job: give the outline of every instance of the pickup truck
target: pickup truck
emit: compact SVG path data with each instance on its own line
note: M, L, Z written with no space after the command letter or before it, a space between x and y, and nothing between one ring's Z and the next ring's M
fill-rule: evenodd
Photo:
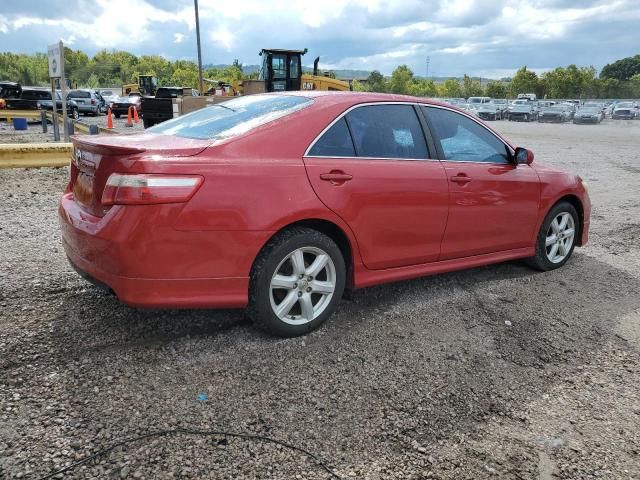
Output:
M197 96L198 92L192 88L182 87L161 87L157 89L156 97L142 97L141 105L141 109L143 116L143 122L144 128L148 128L154 125L173 118L173 99L188 96Z

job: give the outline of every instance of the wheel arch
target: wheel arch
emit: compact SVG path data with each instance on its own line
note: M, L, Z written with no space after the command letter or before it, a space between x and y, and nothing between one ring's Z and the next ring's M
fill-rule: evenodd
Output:
M309 218L292 222L282 227L273 233L265 242L260 251L276 236L289 229L296 227L304 227L316 230L326 235L336 243L342 254L345 262L346 272L346 288L352 290L355 284L354 271L355 271L354 264L354 247L351 240L345 231L337 224L328 220L319 218ZM256 259L260 256L258 252Z
M576 210L578 214L579 218L579 228L576 245L581 246L582 244L582 236L584 225L584 207L579 197L575 195L571 194L567 194L557 199L554 203L549 206L546 216L550 210L558 204L564 201L572 205Z

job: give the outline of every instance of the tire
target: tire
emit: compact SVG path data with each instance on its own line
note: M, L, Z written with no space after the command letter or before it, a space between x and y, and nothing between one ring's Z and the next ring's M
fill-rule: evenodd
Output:
M120 113L116 113L114 114L116 118L120 118L121 116L121 114Z
M78 120L80 117L80 115L77 109L74 108L72 111L72 117L74 120Z
M345 287L346 271L345 262L341 251L334 241L326 235L310 228L294 227L280 233L267 243L258 256L251 270L247 313L257 327L270 334L285 337L293 337L306 334L316 329L333 314L342 296ZM326 261L325 265L315 271L309 270L315 265L322 265L322 261ZM279 276L279 283L274 287L275 278ZM314 292L316 288L324 290L320 293ZM281 314L275 313L280 306Z
M535 255L527 260L527 264L533 268L543 271L547 271L562 267L569 259L573 253L581 226L579 217L575 208L572 204L562 201L553 206L547 215L536 238ZM552 240L552 237L558 238L557 232L559 227L560 237L557 241L547 246L547 240ZM574 230L571 235L566 235L570 230ZM567 223L563 225L565 218ZM553 222L556 227L552 227Z
M148 120L143 118L143 127L146 129L151 127L155 125L156 123L156 122L150 119Z

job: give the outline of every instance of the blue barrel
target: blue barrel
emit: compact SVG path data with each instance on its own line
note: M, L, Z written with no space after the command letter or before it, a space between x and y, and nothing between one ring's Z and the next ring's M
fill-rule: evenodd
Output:
M13 121L13 125L15 130L26 130L28 129L27 120L26 118L14 118Z

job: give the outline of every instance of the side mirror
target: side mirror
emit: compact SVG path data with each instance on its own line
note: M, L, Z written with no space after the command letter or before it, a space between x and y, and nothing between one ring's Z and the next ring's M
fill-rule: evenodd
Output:
M524 148L518 147L515 152L515 156L516 164L525 164L530 165L534 159L534 155L532 151Z

